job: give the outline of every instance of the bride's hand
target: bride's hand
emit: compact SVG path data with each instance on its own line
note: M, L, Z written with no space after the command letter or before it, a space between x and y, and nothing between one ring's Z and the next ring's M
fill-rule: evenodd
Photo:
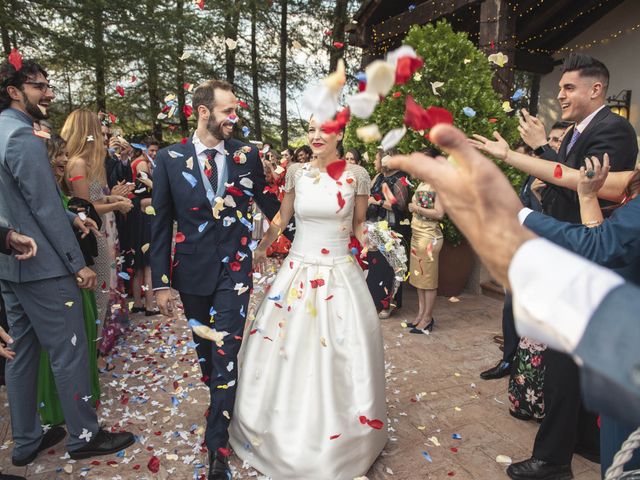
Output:
M257 272L261 274L265 274L267 264L267 260L266 249L258 246L253 253L253 268L254 272Z

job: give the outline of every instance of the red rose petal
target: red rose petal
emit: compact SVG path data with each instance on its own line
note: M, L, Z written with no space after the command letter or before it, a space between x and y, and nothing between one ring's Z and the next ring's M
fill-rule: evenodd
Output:
M335 434L337 435L333 435L329 437L331 441L332 440L339 438L342 435L340 434Z
M396 72L396 84L401 85L405 83L412 77L414 73L424 65L424 61L418 57L414 57L406 56L398 59L397 63Z
M327 301L330 300L335 297L332 295L329 296L323 300Z
M366 424L368 420L366 416L359 416L359 420L361 424Z
M78 181L85 178L83 177L85 176L79 175L77 176L76 176L69 178L69 181L72 182Z
M190 105L186 105L183 107L183 111L186 118L188 118L192 115L193 111L193 107Z
M125 92L124 88L120 85L117 85L116 88L116 92L122 97L124 97L125 96Z
M23 58L19 51L15 48L12 48L12 49L8 57L8 60L11 65L13 65L16 70L16 71L20 71L22 67L22 58Z
M231 451L229 449L222 447L221 447L217 449L218 453L224 457L228 457L231 455Z
M181 243L185 241L186 239L185 235L181 232L177 232L175 238L175 243Z
M238 197L243 195L243 192L236 187L234 186L228 186L226 189L227 192L233 196L234 196Z
M338 205L339 207L338 212L344 207L346 203L340 191L338 191L337 196Z
M563 172L562 168L560 164L557 164L554 169L554 174L553 172L554 177L559 179L562 178L563 174Z
M344 43L342 42L335 41L334 43L333 41L333 46L338 49L342 49L344 47Z
M187 137L183 137L182 139L181 137L181 144L185 145L188 141L188 138Z
M384 426L384 424L381 420L375 419L367 421L367 423L371 428L379 430Z
M346 167L346 160L338 160L328 164L326 168L327 174L333 179L337 181L343 173Z
M241 267L241 266L240 262L234 261L229 264L231 270L235 272L240 271Z
M160 461L158 457L154 456L152 456L147 465L148 469L153 473L157 473L159 470L160 465Z
M322 250L321 248L321 253L325 255L330 253L330 251L328 249L324 248Z
M458 452L458 448L454 447L452 447L450 448L451 452L456 453Z

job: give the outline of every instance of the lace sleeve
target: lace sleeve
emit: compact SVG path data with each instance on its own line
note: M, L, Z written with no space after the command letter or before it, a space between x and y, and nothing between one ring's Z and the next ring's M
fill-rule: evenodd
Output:
M296 179L298 178L298 173L303 165L299 163L290 163L287 168L284 187L284 192L290 192L294 188Z
M355 165L348 167L355 179L356 185L356 195L369 195L371 188L371 181L368 172L363 167Z

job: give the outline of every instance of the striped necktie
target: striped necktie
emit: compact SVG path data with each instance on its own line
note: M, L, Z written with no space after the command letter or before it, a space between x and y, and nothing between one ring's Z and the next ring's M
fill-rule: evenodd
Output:
M578 127L574 127L573 133L567 148L566 152L569 153L572 148L575 144L580 136L580 131L576 128Z

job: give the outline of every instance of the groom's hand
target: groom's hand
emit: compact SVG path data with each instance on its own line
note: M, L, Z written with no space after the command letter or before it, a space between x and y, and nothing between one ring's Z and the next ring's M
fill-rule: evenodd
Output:
M159 308L162 315L169 317L173 316L174 309L173 300L171 299L170 288L166 288L164 289L156 290L155 292L156 302Z

